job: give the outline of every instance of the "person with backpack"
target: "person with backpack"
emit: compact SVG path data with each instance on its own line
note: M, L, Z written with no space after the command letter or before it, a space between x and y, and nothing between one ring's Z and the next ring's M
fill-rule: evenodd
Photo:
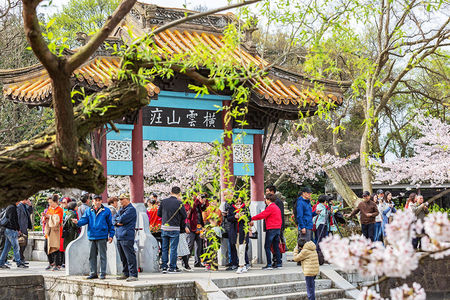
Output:
M32 225L30 215L29 206L31 206L31 204L30 200L26 199L20 202L17 206L17 210L19 227L19 236L24 242L20 245L19 243L20 249L20 253L21 261L25 264L29 264L25 261L24 252L26 247L28 243L28 229L32 229Z
M171 190L171 197L162 200L158 210L157 215L162 218L162 227L161 225L162 232L161 236L162 240L162 263L161 267L162 273L177 273L182 272L177 267L177 249L179 241L180 229L180 225L183 220L186 220L187 216L185 208L181 200L181 189L175 185ZM170 248L170 264L169 261L169 246Z
M80 227L88 224L87 231L90 248L89 256L90 272L89 276L85 279L93 279L97 278L106 279L107 258L106 254L107 246L107 242L111 243L113 239L115 232L112 222L112 217L110 209L102 205L102 195L94 195L94 205L84 213L80 219L73 218L71 221ZM97 274L97 256L100 255L100 278Z
M12 247L17 268L29 268L21 260L20 256L20 252L18 240L18 236L20 229L18 221L17 206L20 202L20 201L15 204L12 204L8 206L2 215L0 219L0 226L5 227L5 244L2 252L0 256L0 269L10 269L5 263L6 262L8 253Z

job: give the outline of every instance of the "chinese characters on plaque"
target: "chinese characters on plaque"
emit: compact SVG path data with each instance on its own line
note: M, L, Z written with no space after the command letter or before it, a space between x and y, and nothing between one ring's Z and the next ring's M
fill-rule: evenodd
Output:
M217 113L216 111L211 110L191 109L156 107L145 106L143 110L143 126L183 127L190 128L200 128L221 129L223 128L221 112Z

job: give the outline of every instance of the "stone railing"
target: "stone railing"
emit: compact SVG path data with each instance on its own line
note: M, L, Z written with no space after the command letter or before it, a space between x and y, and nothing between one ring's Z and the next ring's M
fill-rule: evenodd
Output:
M44 235L42 231L36 231L32 232L29 232L28 239L28 244L25 250L24 255L26 260L39 261L47 261L47 257L44 248L45 239Z

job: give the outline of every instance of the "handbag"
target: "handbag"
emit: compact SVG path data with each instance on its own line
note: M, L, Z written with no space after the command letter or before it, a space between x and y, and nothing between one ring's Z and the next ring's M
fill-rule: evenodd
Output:
M18 238L18 242L19 246L23 247L24 246L27 244L27 236L25 234L21 234Z
M280 253L282 254L286 252L286 244L284 242L280 241L280 243L278 245ZM271 244L271 252L274 253L273 247Z
M317 230L316 225L318 218L318 216L317 216L315 221L313 225L312 231L315 232Z

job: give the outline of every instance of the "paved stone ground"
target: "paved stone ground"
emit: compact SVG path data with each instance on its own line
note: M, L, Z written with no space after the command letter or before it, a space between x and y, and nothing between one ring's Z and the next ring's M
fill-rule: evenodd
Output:
M263 265L254 265L246 274L236 274L235 271L225 271L225 267L221 267L219 271L213 272L207 272L201 268L193 268L194 272L182 272L178 274L146 273L139 273L139 281L130 283L122 281L118 281L114 278L118 276L110 275L106 276L106 279L100 281L117 283L118 282L131 286L139 283L140 284L146 283L153 284L200 279L232 278L245 276L273 274L275 277L277 274L294 273L301 273L301 267L293 262L288 262L282 269L266 271L261 269ZM8 276L33 275L42 275L50 277L66 277L80 279L86 276L65 276L65 270L57 271L46 271L45 268L48 264L44 262L35 262L31 261L28 269L17 269L14 262L12 265L10 270L0 270L0 277ZM99 281L101 279L95 279Z

